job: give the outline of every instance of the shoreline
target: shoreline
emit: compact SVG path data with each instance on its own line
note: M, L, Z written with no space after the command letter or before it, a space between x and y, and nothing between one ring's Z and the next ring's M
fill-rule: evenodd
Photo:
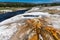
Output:
M29 9L29 8L17 7L18 8L12 7L8 8L0 7L0 14L1 14L9 12L14 12L20 10L25 10Z

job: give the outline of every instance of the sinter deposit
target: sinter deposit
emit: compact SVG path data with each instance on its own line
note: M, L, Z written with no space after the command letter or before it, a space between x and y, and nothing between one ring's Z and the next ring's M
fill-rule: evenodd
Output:
M47 12L26 12L26 13L18 15L8 19L1 22L0 23L0 40L60 40L60 29L59 31L60 27L60 15L56 14L50 14ZM39 9L37 7L35 11Z

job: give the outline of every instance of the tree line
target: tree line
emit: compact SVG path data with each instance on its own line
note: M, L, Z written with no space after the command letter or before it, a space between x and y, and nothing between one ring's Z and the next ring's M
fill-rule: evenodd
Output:
M4 3L0 3L0 7L30 7L37 6L35 4L31 3L23 3L15 2L17 3L13 2L8 2L6 3L5 1Z
M29 7L40 6L59 6L60 4L60 3L44 3L40 4L30 3L26 3L14 2L0 2L0 7Z

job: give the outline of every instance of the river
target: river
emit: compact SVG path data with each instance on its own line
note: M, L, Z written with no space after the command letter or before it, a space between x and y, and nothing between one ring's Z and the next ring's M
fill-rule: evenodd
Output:
M28 9L26 10L20 10L13 12L4 13L0 14L0 22L12 17L17 15L22 14L26 11L30 10Z

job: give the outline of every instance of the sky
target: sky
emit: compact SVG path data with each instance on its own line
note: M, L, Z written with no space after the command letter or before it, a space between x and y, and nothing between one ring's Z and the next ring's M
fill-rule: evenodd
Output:
M0 0L0 2L23 2L34 3L47 3L56 2L60 2L60 0Z

